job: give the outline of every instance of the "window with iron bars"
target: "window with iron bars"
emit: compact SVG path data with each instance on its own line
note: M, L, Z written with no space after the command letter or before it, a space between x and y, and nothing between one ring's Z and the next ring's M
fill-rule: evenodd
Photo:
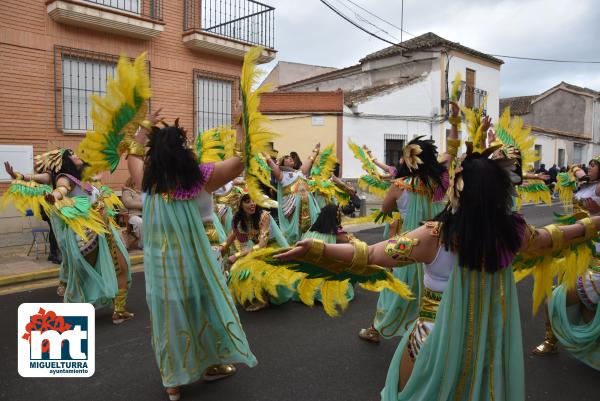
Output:
M55 46L54 53L55 72L54 76L55 92L55 127L65 133L83 133L87 130L93 129L93 123L91 117L91 110L92 104L90 96L94 94L101 96L106 94L106 88L108 77L114 77L119 56L115 55L84 50L59 46Z
M407 140L407 136L399 134L384 134L385 148L385 164L392 166L396 166L402 154L403 148Z
M198 134L209 129L224 125L232 125L232 113L233 101L238 98L237 94L239 86L237 82L237 77L196 70L194 72L195 81L194 84L194 103L195 125L195 133Z

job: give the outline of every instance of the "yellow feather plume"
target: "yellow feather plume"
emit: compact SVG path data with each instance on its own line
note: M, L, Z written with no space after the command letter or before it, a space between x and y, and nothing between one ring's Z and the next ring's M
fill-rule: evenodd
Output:
M146 64L146 53L142 53L132 64L127 57L120 57L116 72L116 79L108 77L106 95L102 97L95 95L90 96L92 104L91 117L94 124L94 131L88 131L85 138L79 145L78 154L88 165L84 172L84 180L104 171L114 171L119 163L120 157L127 149L140 123L147 114L147 101L151 96L149 81Z
M476 110L463 106L460 107L465 116L465 120L467 127L467 132L471 142L473 143L473 151L481 153L485 148L485 136L487 133L482 132L481 120L483 115L483 111L487 100L487 94L482 101L480 107Z
M257 300L261 302L268 302L268 295L277 296L278 287L281 286L291 289L294 283L304 275L285 268L287 266L274 266L261 259L264 255L273 254L273 248L257 249L236 261L230 270L229 283L229 288L232 295L239 304L243 305Z
M221 126L219 127L210 129L203 132L196 138L195 150L200 163L217 163L232 157L235 145L236 135L236 131L229 127Z
M537 312L544 299L552 297L552 291L555 281L559 284L563 284L569 289L574 288L578 277L585 273L593 258L592 251L587 243L580 243L568 247L564 249L557 254L551 254L540 256L528 255L523 253L519 255L520 260L512 266L517 269L514 274L517 282L530 275L534 277L533 298L533 304L532 309L534 314ZM522 265L532 258L536 259L532 267L520 269Z
M459 101L458 94L461 82L461 76L460 72L457 72L455 76L450 94L450 100L455 101Z
M380 280L375 282L369 283L358 283L361 287L367 290L376 292L380 292L385 289L387 289L394 292L404 299L414 299L412 292L407 284L403 282L398 280L390 273L386 271L386 280Z
M269 201L258 185L259 182L271 188L270 179L270 170L267 164L261 158L261 153L268 153L271 149L270 144L277 135L265 127L271 121L259 112L260 95L269 90L269 86L263 86L253 90L263 72L255 67L263 49L262 47L253 47L245 54L241 79L242 101L242 114L241 118L246 138L245 145L245 159L247 183L250 195L257 204L264 207L274 207L273 201Z

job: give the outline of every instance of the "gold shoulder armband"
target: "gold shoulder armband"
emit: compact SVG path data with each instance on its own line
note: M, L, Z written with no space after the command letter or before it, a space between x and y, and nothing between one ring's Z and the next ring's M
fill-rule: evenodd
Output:
M399 235L401 236L396 236L388 240L385 249L385 254L400 262L412 263L416 261L410 257L414 246L418 245L420 241L419 239L406 237L407 236Z

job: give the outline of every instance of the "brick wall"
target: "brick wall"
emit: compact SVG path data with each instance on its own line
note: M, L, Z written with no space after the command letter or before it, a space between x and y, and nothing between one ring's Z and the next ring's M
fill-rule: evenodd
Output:
M193 126L193 69L199 69L224 74L239 76L242 62L187 49L182 41L183 1L163 0L163 20L166 24L163 32L155 39L143 40L57 23L48 16L44 2L39 0L3 0L0 6L0 118L0 144L34 145L34 156L58 146L66 146L76 149L83 136L77 135L66 135L55 128L54 49L56 45L97 52L134 57L147 50L151 66L151 83L153 90L152 109L162 108L162 113L168 121L180 116L181 123L191 131ZM105 176L104 181L118 190L127 178L125 163L121 163L118 170L111 176ZM0 183L0 192L6 189L7 183Z
M67 135L55 127L55 81L54 50L57 45L81 50L134 57L144 51L148 52L151 68L150 73L153 92L152 109L162 108L162 113L169 122L180 116L181 124L191 132L194 124L193 95L194 69L239 77L243 62L188 49L182 42L183 1L163 0L163 11L164 31L154 39L144 40L57 23L48 16L45 2L40 0L3 0L0 5L0 145L33 145L34 156L59 146L77 149L83 135ZM18 234L24 223L13 208L0 211L0 233L4 239ZM126 163L122 162L112 175L106 174L102 181L119 191L128 177ZM7 182L0 182L0 193L7 189ZM234 85L234 102L238 92ZM60 104L60 93L57 98Z
M340 89L339 91L323 92L272 92L263 94L261 98L260 110L264 113L308 113L312 112L319 113L341 113L343 110L343 93Z

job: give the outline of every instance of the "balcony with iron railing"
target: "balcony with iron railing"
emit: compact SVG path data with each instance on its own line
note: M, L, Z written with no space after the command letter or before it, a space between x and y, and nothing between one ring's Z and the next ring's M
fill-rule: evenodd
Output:
M163 13L163 0L48 0L46 3L48 15L57 22L131 37L143 39L150 39L157 36L164 30Z
M474 109L479 109L487 96L487 91L475 87L469 86L464 86L460 99L460 103L466 107ZM485 104L483 112L486 115L487 108Z
M264 63L272 61L275 57L274 40L274 7L252 0L184 0L183 43L190 48L234 58L241 59L250 47L258 45L265 48L259 62Z

